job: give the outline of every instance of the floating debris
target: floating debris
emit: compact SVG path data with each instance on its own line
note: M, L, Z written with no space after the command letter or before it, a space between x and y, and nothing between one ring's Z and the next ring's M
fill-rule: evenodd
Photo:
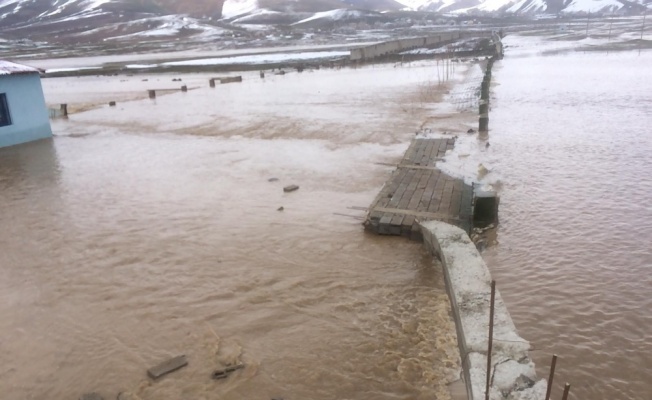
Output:
M246 366L243 364L235 364L237 365L227 366L226 368L214 371L211 376L215 380L227 378L230 374L237 370L242 369Z
M290 185L283 188L284 192L291 192L295 191L299 189L299 186L295 185Z
M80 398L80 400L104 400L102 396L99 394L94 392L92 393L83 394Z
M157 379L167 374L175 371L187 365L188 363L185 355L180 355L164 362L154 367L150 368L147 372L150 378Z
M279 181L279 179L274 177L270 178L269 177L268 182L274 182Z
M117 400L143 400L135 394L134 394L130 392L120 392L117 397Z
M278 208L277 211L284 211L284 207L282 206Z

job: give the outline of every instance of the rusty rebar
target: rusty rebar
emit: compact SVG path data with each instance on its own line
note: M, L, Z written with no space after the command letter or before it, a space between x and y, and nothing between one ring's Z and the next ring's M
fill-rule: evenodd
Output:
M548 382L547 390L545 398L545 400L549 400L550 398L555 370L556 367L557 355L552 355L552 360Z
M488 341L487 364L486 385L485 400L489 400L490 396L491 367L491 360L493 341L494 314L495 304L495 289L496 283L494 279L491 282L490 315L489 320L489 336Z
M570 389L570 384L566 382L563 394L562 400L567 400L568 398L569 393Z

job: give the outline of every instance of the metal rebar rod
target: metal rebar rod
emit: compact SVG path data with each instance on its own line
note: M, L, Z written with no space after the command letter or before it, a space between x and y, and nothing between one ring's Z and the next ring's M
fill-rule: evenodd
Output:
M552 355L552 360L548 382L547 390L545 398L545 400L549 400L550 398L552 387L555 370L556 367L557 355Z
M493 341L494 314L495 302L495 289L496 283L494 279L491 282L490 315L489 320L489 336L488 340L487 363L486 385L485 400L489 400L490 396L491 367L491 360Z
M563 394L562 400L567 400L568 398L569 393L570 389L570 384L566 382Z

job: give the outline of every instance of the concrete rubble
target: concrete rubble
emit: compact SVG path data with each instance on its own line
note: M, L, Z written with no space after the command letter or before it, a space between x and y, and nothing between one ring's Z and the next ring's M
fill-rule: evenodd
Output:
M420 222L425 247L442 260L447 288L456 324L459 345L465 381L470 400L484 400L485 396L491 286L491 275L485 263L471 240L465 231L455 226L439 221ZM537 377L533 363L528 354L530 344L519 336L498 290L497 289L495 301L494 334L490 399L527 400L544 400L547 382Z

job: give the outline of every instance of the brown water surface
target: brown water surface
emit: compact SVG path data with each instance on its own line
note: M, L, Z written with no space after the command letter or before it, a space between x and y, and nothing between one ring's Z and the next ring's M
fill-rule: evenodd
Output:
M652 209L649 202L652 191L652 138L649 127L652 120L652 52L583 53L547 51L540 39L509 36L506 58L497 65L491 116L490 148L486 152L491 171L502 183L498 245L484 254L519 331L536 348L532 353L540 374L546 376L552 353L559 354L554 398L561 398L563 382L571 382L571 399L625 399L652 400Z
M97 391L109 398L126 389L145 399L226 399L286 397L312 399L447 399L447 384L460 378L455 332L439 266L416 244L402 239L366 236L358 219L363 213L350 207L369 205L391 169L374 163L397 162L414 134L432 114L442 90L432 87L432 66L389 67L310 72L261 79L247 74L243 83L208 88L207 75L183 75L191 91L136 101L145 89L171 86L171 76L119 78L67 78L43 80L47 101L90 110L53 123L55 139L0 150L0 388L3 399L72 399L87 391ZM189 366L153 384L145 376L146 369L176 354L187 354ZM223 382L210 380L211 371L228 362L244 362L247 367ZM442 121L447 129L466 130L458 114ZM120 101L115 109L105 105L110 92ZM300 184L299 192L283 193L283 185Z

